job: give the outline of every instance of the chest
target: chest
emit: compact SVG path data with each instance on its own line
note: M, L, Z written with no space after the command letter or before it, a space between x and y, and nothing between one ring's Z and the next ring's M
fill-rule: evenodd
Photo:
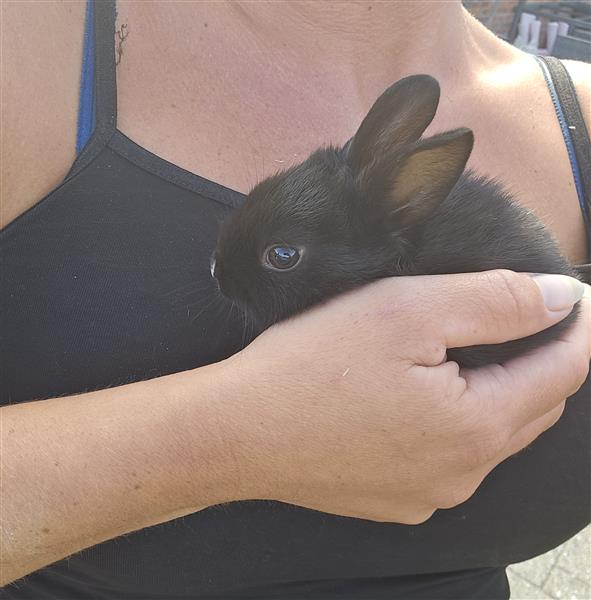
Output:
M319 146L329 144L343 145L353 134L374 100L393 80L390 73L372 73L369 85L362 87L344 73L327 72L305 77L297 73L271 73L251 62L236 64L236 55L229 56L202 45L201 56L190 73L180 68L172 68L159 76L159 90L151 89L156 61L140 60L131 45L128 56L118 67L119 109L118 126L136 142L162 157L190 171L241 192L247 192L258 181L280 170L298 163ZM569 160L552 102L539 68L528 56L513 82L490 80L484 77L464 88L443 88L439 109L425 135L459 127L469 127L475 132L475 146L467 168L501 181L520 203L534 212L553 233L567 258L574 263L586 262L585 232Z

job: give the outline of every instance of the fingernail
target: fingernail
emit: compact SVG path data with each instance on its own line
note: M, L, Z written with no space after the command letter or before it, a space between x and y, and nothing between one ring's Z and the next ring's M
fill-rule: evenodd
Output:
M577 279L565 275L549 274L532 274L530 275L541 291L545 305L550 311L561 311L569 309L582 298L585 292L585 285Z

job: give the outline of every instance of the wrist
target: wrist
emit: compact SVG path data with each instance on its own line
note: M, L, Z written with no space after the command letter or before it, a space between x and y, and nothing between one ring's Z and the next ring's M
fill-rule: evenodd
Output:
M275 377L269 378L268 365L264 365L250 352L243 351L223 361L207 367L207 371L200 369L208 378L209 396L214 399L208 409L208 420L215 425L216 431L209 434L219 442L216 462L220 468L220 489L224 490L226 501L256 499L279 499L280 479L287 475L286 470L278 466L281 458L277 438L281 436L281 424L276 422L278 393L273 384Z
M246 375L241 357L236 355L226 360L191 371L175 375L175 387L167 386L170 396L181 399L180 410L171 408L179 444L175 452L174 464L182 466L180 479L187 482L186 496L194 505L207 506L234 501L264 497L262 482L262 460L265 441L265 429L262 417L257 418L261 386L252 384L252 377Z

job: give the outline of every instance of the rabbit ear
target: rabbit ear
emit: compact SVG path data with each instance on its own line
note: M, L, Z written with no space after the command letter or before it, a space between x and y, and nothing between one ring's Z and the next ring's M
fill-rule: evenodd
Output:
M473 134L470 129L462 128L431 137L419 143L405 156L395 174L388 194L393 222L397 228L401 226L405 228L420 222L441 202L447 197L463 172L473 147Z
M393 152L399 151L402 146L416 142L420 137L434 117L439 100L440 91L438 82L430 75L414 75L400 80L385 91L374 104L360 126L354 138L346 144L347 161L352 168L361 170L383 160L389 161Z

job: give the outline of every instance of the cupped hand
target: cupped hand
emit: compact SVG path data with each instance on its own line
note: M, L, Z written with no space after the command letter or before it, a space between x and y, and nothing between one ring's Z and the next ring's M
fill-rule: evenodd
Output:
M483 273L392 278L383 280L337 298L267 330L244 350L225 362L229 376L236 381L232 450L239 466L237 497L279 500L325 512L373 520L413 524L425 521L438 509L451 507L469 499L489 472L502 461L526 446L559 419L567 400L585 381L591 356L591 299L588 285L578 320L561 338L522 358L475 370L461 370L456 363L446 361L447 348L503 342L535 333L566 317L578 297L572 279L561 276L532 277L507 271L491 271Z

